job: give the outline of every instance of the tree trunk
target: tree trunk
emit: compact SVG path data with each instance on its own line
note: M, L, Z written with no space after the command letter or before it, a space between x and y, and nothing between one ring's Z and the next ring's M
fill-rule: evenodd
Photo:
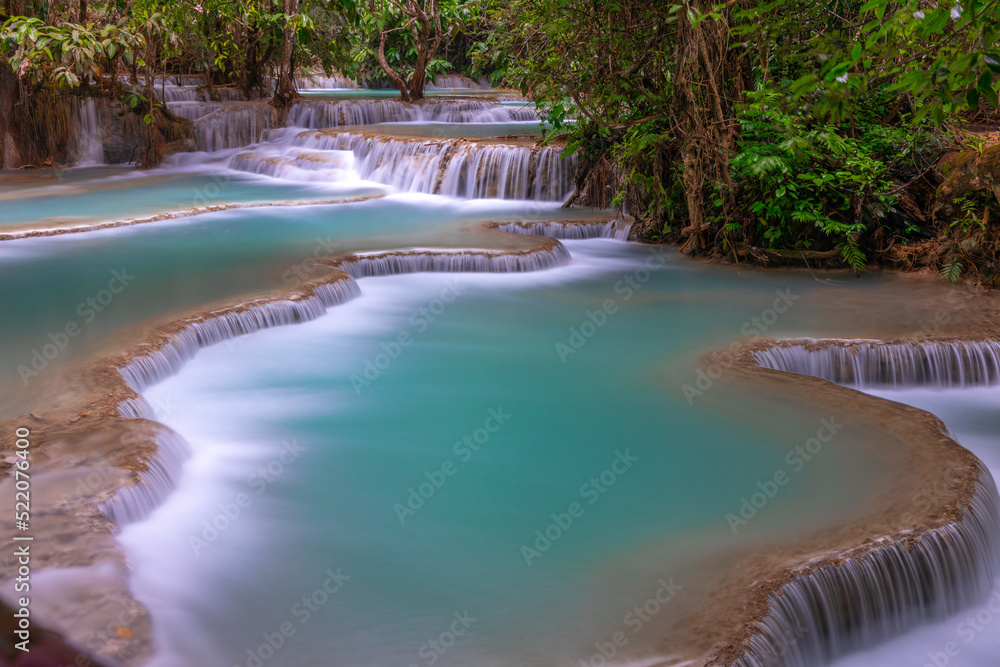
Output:
M426 0L422 5L416 0L408 0L403 12L410 18L410 29L417 51L417 57L413 73L407 81L388 64L385 54L386 43L389 31L381 29L379 47L377 53L378 62L400 93L403 102L416 102L423 99L427 68L435 56L444 36L439 6L437 0ZM370 0L369 7L374 14L376 10L374 0Z
M88 5L87 0L80 0L79 9L78 23L85 24L87 20L88 10Z
M285 14L290 18L285 25L277 87L274 98L275 105L286 110L296 96L293 66L293 57L295 42L295 30L293 24L298 12L298 0L285 0Z

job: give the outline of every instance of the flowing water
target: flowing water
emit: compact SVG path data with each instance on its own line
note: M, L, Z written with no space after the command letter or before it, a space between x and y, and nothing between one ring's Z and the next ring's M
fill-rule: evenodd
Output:
M46 382L109 347L109 338L225 302L276 293L328 275L331 262L349 275L297 301L280 301L192 324L164 349L137 358L122 374L143 397L120 405L122 416L155 419L170 427L143 482L101 506L120 526L134 594L152 613L157 666L450 665L684 665L697 641L684 621L717 602L723 574L746 555L780 548L805 536L866 521L884 490L904 481L876 420L720 381L700 355L742 339L817 336L842 323L845 306L877 293L921 309L910 288L886 278L746 271L694 263L671 251L622 242L625 226L558 206L572 189L573 160L530 140L458 141L458 137L536 133L541 129L518 101L448 99L415 108L371 94L317 95L293 108L289 128L276 128L263 104L202 100L190 81L175 81L172 104L194 117L203 152L174 156L165 168L137 176L109 167L67 171L25 187L0 187L0 231L79 226L214 204L296 200L295 206L248 207L55 237L0 242L0 307L16 316L0 332L0 376L4 417L44 408ZM923 406L929 398L912 384L984 385L998 379L995 345L821 354L789 346L760 355L763 364L856 384ZM947 555L932 561L894 632L979 602L980 584L951 569ZM957 398L941 416L990 463L991 414L984 409L996 394L982 393L970 405ZM780 472L787 478L742 525L730 519ZM994 533L970 547L969 569L991 562ZM944 625L921 631L921 652L949 635ZM833 443L814 457L795 453L818 437ZM303 202L372 195L350 203ZM540 234L565 239L546 246Z

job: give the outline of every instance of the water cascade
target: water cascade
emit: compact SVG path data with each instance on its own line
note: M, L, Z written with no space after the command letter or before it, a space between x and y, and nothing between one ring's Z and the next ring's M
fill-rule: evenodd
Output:
M755 354L757 362L764 367L790 372L816 376L841 384L859 387L905 387L922 386L947 387L967 387L1000 384L1000 341L881 344L874 342L832 341L787 341Z
M175 490L184 462L190 455L190 447L182 437L167 429L161 428L156 437L156 454L147 462L147 468L135 485L124 487L118 490L113 498L99 505L99 509L118 527L146 518ZM133 404L128 407L118 407L123 416L153 419L155 415L140 415L132 413ZM146 406L143 413L153 413L150 407Z
M360 290L354 278L424 272L518 272L539 270L564 265L570 260L569 252L556 241L548 248L521 252L422 250L354 255L337 264L349 276L314 285L301 299L269 301L192 320L153 352L133 358L120 372L128 385L138 395L118 403L118 413L125 418L156 420L156 413L140 395L144 389L175 373L202 348L263 329L313 320L324 315L327 309L360 296ZM157 453L148 463L148 468L135 485L119 489L113 498L101 505L101 510L119 527L146 517L174 490L182 465L191 452L185 440L171 431L162 430L157 440Z
M631 227L631 222L621 219L604 222L529 222L505 223L497 225L497 229L505 232L541 236L560 239L577 240L596 238L613 238L622 241L626 240Z
M78 102L75 111L75 126L76 146L74 151L77 165L89 165L104 164L104 152L97 107L94 99L89 98Z
M215 112L220 111L225 106L221 103L216 102L194 101L180 101L176 102L167 102L167 108L176 115L193 121Z
M321 166L333 159L328 152L349 150L354 156L354 169L361 178L385 184L405 192L431 193L466 198L490 198L547 201L563 201L573 191L576 156L562 157L562 148L549 146L501 144L460 140L425 140L367 136L351 132L304 132L292 139L293 145L316 151L311 158L301 151L290 157L276 156L265 152L240 154L230 161L230 168L273 176L294 177L287 167L308 168L304 161L310 160ZM305 180L322 180L313 174Z
M252 305L245 309L216 314L191 322L156 351L134 359L119 372L137 396L120 402L117 409L120 415L126 418L156 420L156 413L139 394L147 387L174 373L201 348L261 329L306 321L322 316L328 307L343 303L360 295L360 290L352 278L313 286L310 295L298 300L273 301ZM158 434L156 454L147 463L147 468L135 485L120 488L112 498L101 504L100 508L118 527L146 518L175 489L184 461L190 456L190 448L183 438L169 430L161 429Z
M355 278L425 272L481 272L504 273L542 270L567 264L570 258L569 252L560 244L553 244L550 249L524 252L473 251L469 250L455 251L415 251L388 253L358 254L338 266Z
M288 124L292 126L313 129L332 127L367 125L388 122L404 122L433 121L459 123L485 122L536 121L540 118L536 109L530 106L511 107L489 100L429 101L422 104L409 104L396 100L306 100L293 105L289 111Z
M429 90L466 89L488 89L492 87L487 77L481 77L477 82L464 75L439 75L434 78L433 82L428 82L424 87Z
M923 533L918 540L901 540L879 544L838 564L825 565L807 573L802 573L769 599L769 612L758 627L758 633L751 638L746 652L732 664L738 667L810 667L828 663L831 659L875 644L918 625L943 618L984 599L992 587L998 570L996 557L1000 551L1000 513L995 484L988 470L982 466L976 492L961 522Z
M249 152L237 154L229 161L229 168L245 172L299 181L318 182L327 182L347 179L353 177L352 171L354 163L353 155L346 151L331 151L321 152L297 151L288 156L279 156L269 157Z
M874 645L918 625L942 619L983 599L995 583L1000 552L1000 511L995 483L988 469L981 465L975 495L960 522L925 532L917 539L886 540L847 556L842 563L799 572L797 578L769 598L769 610L744 654L733 664L742 667L784 666L797 667L825 664L835 658ZM1000 344L993 341L884 344L876 341L789 340L755 353L755 360L763 367L819 377L841 384L859 387L970 387L1000 383Z
M310 73L300 74L295 77L295 84L298 89L357 89L361 87L367 88L369 86L360 86L356 80L336 74L331 76L327 76L322 72L312 72Z
M198 149L204 151L212 151L245 146L259 141L266 130L277 125L277 118L275 109L265 102L238 102L232 103L220 104L218 109L198 118L193 122Z

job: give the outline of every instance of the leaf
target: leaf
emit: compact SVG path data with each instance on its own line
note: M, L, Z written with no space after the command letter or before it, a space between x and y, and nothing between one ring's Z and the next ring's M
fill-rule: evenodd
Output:
M1000 74L1000 54L996 53L990 53L983 56L983 61L991 72L995 74Z
M862 53L862 46L860 43L856 43L852 48L851 53L851 58L855 63L859 60Z
M974 111L978 110L979 106L980 92L975 88L970 88L966 93L966 103L970 110Z
M940 275L944 278L953 283L956 282L961 275L963 267L961 262L956 258L954 257L941 267L940 271Z
M977 83L977 87L979 91L985 99L987 103L994 107L1000 106L1000 100L998 100L998 95L992 84L992 76L987 72L980 77Z

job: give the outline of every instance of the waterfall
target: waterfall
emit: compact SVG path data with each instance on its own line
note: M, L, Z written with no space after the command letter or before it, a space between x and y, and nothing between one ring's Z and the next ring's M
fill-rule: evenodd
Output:
M360 87L357 81L340 75L328 76L321 72L311 72L313 73L300 74L295 77L295 84L298 89L356 89Z
M213 314L189 323L181 331L173 335L166 344L148 355L137 357L119 371L129 386L138 393L146 387L174 373L201 348L262 329L316 319L325 313L327 308L346 302L360 295L360 291L355 282L349 279L342 279L313 286L311 295L305 298L252 303L242 309ZM128 411L136 412L134 404L129 404Z
M837 383L856 387L901 386L967 387L1000 384L1000 341L910 343L890 344L866 342L828 340L830 341L787 341L755 353L756 361L763 367L820 377Z
M576 240L598 238L612 238L625 241L631 228L631 223L625 220L611 220L604 222L582 222L572 221L522 222L498 224L496 228L501 231L512 233L542 236L559 239Z
M75 130L76 144L74 153L77 166L104 164L104 152L97 107L94 99L88 98L77 103L75 111Z
M463 250L455 251L422 251L418 250L403 252L359 254L341 262L338 266L354 278L422 272L521 272L541 270L564 265L570 261L569 252L560 243L548 249L525 252L512 252Z
M171 101L166 104L167 108L176 115L193 121L215 112L220 111L224 105L217 102L191 101Z
M557 147L529 147L500 144L460 143L448 164L441 181L440 193L451 196L475 198L526 199L542 201L564 201L574 188L575 157L561 158L562 149Z
M308 169L303 160L312 160L320 164L330 159L317 152L350 151L354 156L354 169L361 178L391 186L400 191L437 194L469 198L491 198L548 201L564 201L573 190L576 156L561 157L562 148L548 146L497 144L456 139L446 140L375 137L346 132L317 131L301 133L292 139L292 145L314 151L312 158L301 152L291 158L258 153L243 153L230 160L229 167L236 170L295 179L296 173L286 168L290 165ZM323 176L313 172L303 180L323 180ZM331 178L340 178L340 173L332 173Z
M145 519L175 489L184 463L190 455L190 448L186 440L175 433L166 429L161 429L155 438L156 454L149 459L146 470L136 484L120 488L112 498L99 505L99 510L105 514L110 521L120 528L126 524Z
M292 126L313 129L334 127L367 125L389 122L406 122L433 121L457 123L483 122L536 121L541 117L533 106L509 107L491 100L427 101L421 104L409 104L396 100L306 100L294 104L289 110L288 123Z
M388 275L419 272L457 272L461 271L506 272L539 270L567 264L570 258L567 250L556 242L550 248L507 253L485 250L417 250L406 252L372 253L348 257L337 264L349 275L327 283L314 285L303 298L253 303L206 315L189 321L155 350L134 358L119 371L129 387L138 394L151 385L174 373L201 348L262 329L316 319L324 314L328 308L361 295L355 277ZM119 489L113 497L99 507L117 527L144 518L173 491L184 462L190 454L187 442L164 428L157 438L157 450L136 484ZM125 418L156 420L155 412L141 395L119 402L118 413Z
M205 318L190 322L158 349L144 356L137 356L119 371L126 382L137 394L146 387L174 373L202 347L264 328L311 320L323 315L327 308L347 301L361 294L355 280L343 278L334 282L312 286L311 295L298 300L271 301L221 313L214 313ZM100 510L118 527L145 518L174 490L184 462L190 456L190 449L185 439L166 429L161 429L156 438L157 449L136 484L120 488L112 498L100 505ZM156 420L155 412L140 395L120 402L117 409L121 417Z
M329 151L321 153L315 152L300 151L289 157L281 157L262 155L254 153L240 153L230 159L229 168L250 173L300 181L325 182L353 179L354 155L348 151Z
M880 544L865 553L850 556L840 564L829 564L799 575L769 598L769 610L742 656L732 663L736 667L811 667L824 664L841 655L870 646L920 624L944 618L985 598L992 586L997 572L997 555L1000 549L1000 513L994 480L987 469L980 464L980 480L962 521L925 532L915 541L901 540Z
M487 89L491 88L490 82L485 77L481 77L477 82L468 77L463 75L439 75L434 78L433 82L429 82L425 85L425 89L429 90L442 89Z
M258 102L251 103L237 102L235 103L221 103L218 109L198 118L194 122L194 128L198 149L202 151L213 151L244 146L258 142L265 131L276 124L276 110L266 103Z
M442 164L452 146L451 142L427 141L403 139L371 138L359 134L341 133L303 133L292 140L295 145L325 150L350 151L354 154L354 169L361 178L385 184L405 192L431 193Z

